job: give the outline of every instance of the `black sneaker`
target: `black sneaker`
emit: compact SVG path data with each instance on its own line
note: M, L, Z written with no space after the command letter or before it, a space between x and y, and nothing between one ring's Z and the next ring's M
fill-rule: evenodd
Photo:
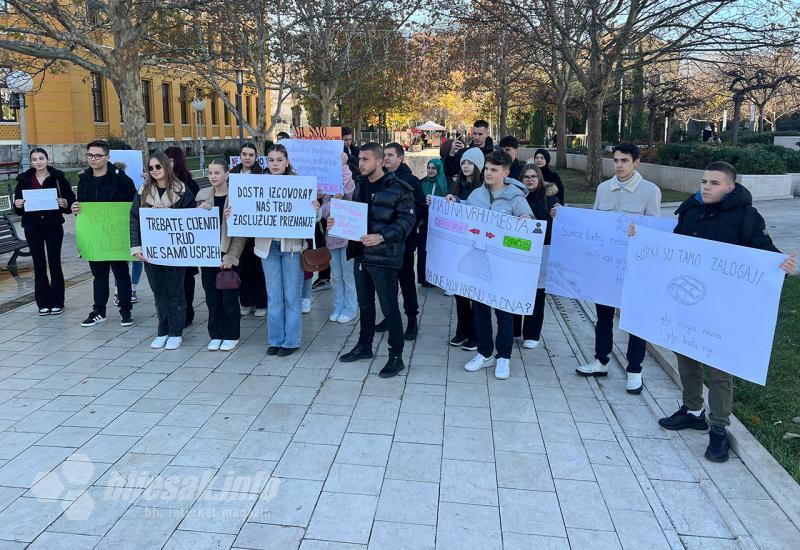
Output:
M473 340L467 340L466 342L461 345L461 349L465 350L466 351L476 351L478 347L478 345L477 341Z
M404 337L406 341L412 341L416 339L418 332L416 317L409 317L407 327L405 332Z
M317 278L312 285L312 291L319 291L326 290L331 288L331 279L323 279Z
M364 347L363 348L361 344L357 344L351 351L343 355L339 358L340 362L346 362L344 363L352 362L364 359L373 359L373 353L371 348Z
M291 355L296 352L299 348L288 348L280 347L276 354L279 357L285 357Z
M659 419L658 424L667 430L680 430L689 428L699 430L708 430L708 425L705 418L705 413L703 410L699 417L689 413L686 406L682 405L678 411L669 417Z
M120 322L121 326L125 327L134 325L133 324L133 320L130 312L121 312L120 315L121 320Z
M106 322L106 316L95 311L92 311L89 315L81 324L82 327L89 327L94 326L99 323Z
M131 304L136 303L139 301L137 296L137 292L136 290L132 290L131 297Z
M277 355L277 354L280 349L278 346L269 346L266 353L269 356L273 356Z
M460 346L468 342L468 338L459 336L457 336L459 335L455 336L449 340L449 344L456 347Z
M388 329L388 323L387 319L384 318L382 321L375 325L375 332L378 333L382 333L387 331Z
M712 425L709 433L710 437L710 441L704 456L710 461L720 463L729 460L730 441L725 428Z
M383 369L379 373L379 377L384 378L389 378L395 376L402 371L405 367L401 356L390 356L386 364Z

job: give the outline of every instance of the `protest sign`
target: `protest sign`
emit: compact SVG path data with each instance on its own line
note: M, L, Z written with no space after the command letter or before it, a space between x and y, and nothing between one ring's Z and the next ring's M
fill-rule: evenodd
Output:
M124 202L82 202L80 212L76 218L76 239L77 247L82 258L89 261L129 261L133 259L130 253L130 203Z
M673 230L677 222L674 218L663 218L639 215L623 212L594 210L581 208L559 207L553 225L550 254L547 266L546 293L584 300L614 307L620 307L622 286L625 273L628 241L627 229L631 223L669 232Z
M40 189L22 190L23 200L25 201L24 206L24 211L29 212L51 210L56 210L59 208L57 200L58 196L56 188L44 188Z
M359 241L361 237L367 234L367 215L368 205L363 203L332 198L331 202L330 217L335 220L334 227L328 231L329 235L355 241Z
M429 208L426 277L427 281L446 290L507 312L527 315L532 313L540 267L546 222L532 219L522 219L502 213L460 203L451 203L440 197L433 197Z
M231 216L227 219L229 236L238 236L264 238L313 238L316 213L312 205L317 195L316 178L305 176L239 174L230 174L229 204L232 210Z
M342 134L341 127L298 127L293 129L293 138L297 139L312 140L329 140L342 141ZM340 143L340 153L343 147Z
M217 209L209 211L201 208L185 209L159 208L141 208L139 212L142 248L142 254L149 262L157 265L176 266L219 267L221 261L220 242L220 224L219 213Z
M666 233L638 226L628 248L627 269L623 288L620 328L628 332L736 376L763 385L766 381L781 291L785 274L778 266L786 256L781 254L702 239Z
M109 150L109 159L113 164L121 163L125 172L133 181L137 190L141 187L144 181L143 173L144 169L142 152L137 150Z
M268 171L268 161L266 156L257 156L257 161L260 166L264 171ZM241 160L239 156L229 156L229 169L233 168L237 165L241 163Z
M342 144L337 141L296 139L281 140L282 145L286 147L291 164L297 174L303 176L317 176L318 191L324 194L335 195L343 192L342 151Z

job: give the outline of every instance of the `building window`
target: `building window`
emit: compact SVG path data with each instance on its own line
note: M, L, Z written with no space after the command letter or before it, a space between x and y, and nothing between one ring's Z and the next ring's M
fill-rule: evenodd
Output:
M212 126L218 125L217 101L217 97L212 97L210 100L211 122Z
M162 83L161 91L162 93L162 99L163 121L166 124L172 124L171 101L171 85L168 83Z
M145 114L145 123L152 123L151 93L151 85L150 81L146 80L142 80L142 92Z
M94 122L106 122L104 106L103 85L103 77L97 73L91 73L91 88Z
M185 125L190 124L189 117L189 111L188 88L184 85L180 85L179 88L180 98L179 96L180 111L181 123Z
M230 124L230 111L225 103L223 103L223 111L224 123L226 126ZM229 102L230 100L230 95L227 93L225 93L225 97Z
M16 112L10 106L12 93L7 89L0 89L0 122L16 122Z

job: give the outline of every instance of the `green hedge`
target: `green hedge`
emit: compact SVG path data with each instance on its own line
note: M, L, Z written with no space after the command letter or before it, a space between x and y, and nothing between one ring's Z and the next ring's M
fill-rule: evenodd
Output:
M773 144L775 136L794 136L798 135L799 131L788 131L768 132L760 133L749 130L740 130L738 138L738 142L740 146L752 144ZM731 142L732 132L728 130L720 135L723 143L728 144Z
M732 164L740 174L783 174L791 172L800 172L800 152L779 146L764 144L753 144L740 147L720 146L704 144L667 144L659 147L656 156L656 163L664 165L701 169L711 162L716 161L724 161Z

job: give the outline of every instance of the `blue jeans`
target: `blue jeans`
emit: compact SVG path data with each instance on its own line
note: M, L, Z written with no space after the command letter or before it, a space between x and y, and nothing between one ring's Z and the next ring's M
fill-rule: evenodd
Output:
M132 270L131 281L132 285L137 285L139 284L144 267L143 266L143 262L139 261L132 261L131 264Z
M353 265L353 260L347 260L346 255L346 247L330 250L332 258L331 261L331 275L334 297L334 302L333 315L344 315L354 319L357 312L358 307Z
M302 286L302 299L311 299L313 278L304 278ZM305 276L305 272L303 275Z
M299 252L280 252L280 240L273 240L267 258L262 260L268 296L268 341L270 346L282 347L291 349L300 347L302 330L301 297L303 282L303 273Z

